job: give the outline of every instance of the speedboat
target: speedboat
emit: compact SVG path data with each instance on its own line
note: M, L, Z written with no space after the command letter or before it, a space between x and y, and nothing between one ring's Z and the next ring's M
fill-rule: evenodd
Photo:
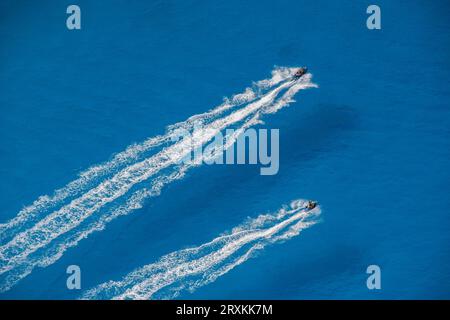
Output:
M293 77L294 79L298 79L308 72L308 68L306 67L302 67L298 69L295 73Z
M317 205L317 202L309 200L306 206L306 209L310 210L314 209Z

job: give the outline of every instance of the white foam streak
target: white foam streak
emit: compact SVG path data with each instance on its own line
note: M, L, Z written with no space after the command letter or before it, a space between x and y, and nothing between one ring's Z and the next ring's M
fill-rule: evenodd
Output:
M119 281L110 281L89 290L82 295L82 299L137 299L170 298L175 296L185 289L192 291L214 281L219 277L227 273L250 258L252 254L268 245L289 239L297 235L304 229L318 222L316 218L320 213L319 207L309 211L297 205L303 200L297 200L290 209L284 208L273 214L262 215L254 219L249 220L243 224L233 229L231 233L220 236L209 242L198 247L186 249L174 252L163 257L155 263L147 265L132 272Z
M120 216L126 215L131 211L141 208L147 198L160 195L162 188L172 182L183 178L188 166L181 166L168 175L164 175L157 178L152 184L150 189L144 188L133 193L131 197L123 204L113 209L109 212L103 214L96 220L79 229L73 234L69 235L65 238L58 241L36 257L24 260L14 268L0 285L0 292L7 291L19 281L31 273L36 266L42 267L46 267L54 263L61 258L66 250L77 245L82 240L86 238L94 232L103 230L109 222Z
M16 232L27 223L33 221L40 213L45 212L59 204L69 197L75 196L81 192L94 181L99 178L110 173L116 169L129 163L138 158L140 154L147 151L168 141L168 136L157 136L146 140L142 143L129 146L126 150L115 155L110 161L97 165L91 167L87 170L79 174L79 178L71 182L64 187L56 190L52 196L45 195L40 197L31 205L26 207L19 212L16 217L5 223L0 225L0 240L7 238Z
M298 68L277 67L272 72L272 76L270 79L266 79L253 83L252 88L246 88L244 92L232 96L232 99L224 98L224 102L219 106L204 113L192 116L185 121L172 125L168 127L169 131L173 131L179 128L189 128L199 121L205 124L205 122L233 108L252 101L262 96L265 91L292 77L295 72Z
M295 68L276 67L272 72L272 77L255 83L252 88L248 88L242 93L236 94L231 99L226 98L222 104L215 108L205 113L193 116L184 121L168 127L166 134L159 136L149 138L141 143L132 145L122 152L118 153L110 160L104 163L97 165L91 167L85 171L80 173L78 178L62 188L56 190L51 196L47 195L41 196L30 205L22 209L14 218L7 222L0 224L0 241L6 239L18 231L28 223L32 222L42 214L62 203L66 199L73 197L79 194L98 179L112 173L114 171L137 160L144 154L154 148L170 141L172 131L178 128L190 129L197 122L207 123L227 110L252 101L261 96L265 90L285 80L295 72Z

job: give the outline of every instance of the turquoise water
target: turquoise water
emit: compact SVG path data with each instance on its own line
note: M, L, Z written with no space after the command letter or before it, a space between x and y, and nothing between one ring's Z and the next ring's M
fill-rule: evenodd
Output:
M160 196L147 199L142 207L114 220L65 251L61 258L44 268L35 267L31 273L0 294L1 298L73 299L104 281L119 280L134 269L153 263L166 254L206 243L251 217L274 211L294 199L317 199L321 205L320 222L287 241L265 247L253 257L193 292L181 290L179 299L281 299L342 298L347 299L450 298L449 167L449 26L447 1L378 1L382 14L382 30L369 31L365 26L367 2L343 1L111 1L108 5L91 1L76 1L82 11L82 30L68 31L65 26L67 3L4 1L0 4L0 138L0 222L5 223L42 195L50 194L77 178L77 174L148 138L165 133L165 127L211 109L260 79L269 78L274 66L308 66L318 87L299 91L290 106L264 118L260 128L280 128L280 169L277 175L261 176L257 165L202 166L190 169L185 176L165 186ZM366 288L366 267L372 264L381 266L383 289L371 291ZM66 268L73 263L82 269L82 290L66 289ZM125 204L126 195L109 204L107 209ZM24 225L25 231L53 210ZM80 195L103 181L95 179ZM43 262L39 251L31 258ZM0 284L8 280L1 274ZM55 238L56 245L65 238ZM0 243L5 246L11 237Z

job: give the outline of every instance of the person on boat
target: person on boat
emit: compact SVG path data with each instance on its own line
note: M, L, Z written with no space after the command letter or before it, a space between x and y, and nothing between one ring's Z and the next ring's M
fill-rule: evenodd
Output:
M307 209L310 210L314 209L317 206L317 202L309 200L306 206Z
M305 74L306 74L308 70L307 67L302 67L298 69L294 75L294 78L297 79L301 77Z

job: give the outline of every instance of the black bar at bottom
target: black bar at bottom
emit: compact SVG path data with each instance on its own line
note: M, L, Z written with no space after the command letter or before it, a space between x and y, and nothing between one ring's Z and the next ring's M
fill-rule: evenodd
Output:
M450 304L448 300L435 301L431 300L411 300L403 301L381 300L242 300L182 300L160 301L84 301L54 300L18 300L8 301L2 300L0 304L0 309L4 315L9 307L16 317L21 313L28 314L40 314L47 315L50 310L63 310L72 317L77 316L84 317L92 311L112 313L116 316L129 316L135 313L149 316L144 319L236 319L240 318L269 319L281 317L285 319L298 319L305 318L313 312L314 316L339 314L344 315L356 314L363 318L369 315L374 316L386 317L393 308L402 313L414 313L417 317L417 312L421 311L434 313L439 312L439 307L447 311Z

